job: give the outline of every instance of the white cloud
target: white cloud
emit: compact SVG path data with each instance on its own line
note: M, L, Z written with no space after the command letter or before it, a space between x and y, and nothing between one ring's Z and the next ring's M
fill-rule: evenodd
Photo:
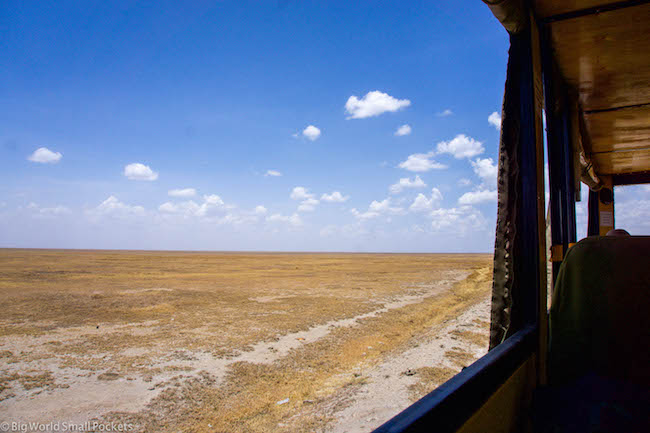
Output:
M174 204L170 202L165 202L158 207L158 210L165 213L174 213L178 211L179 207L179 206Z
M412 130L411 126L407 124L400 126L396 131L394 135L399 136L405 136L411 134Z
M407 160L400 163L398 167L414 172L425 172L434 169L445 169L448 167L445 165L437 162L431 159L435 152L430 152L425 154L413 154L408 156Z
M465 193L459 198L458 203L462 205L472 205L497 200L497 190L479 190Z
M389 210L390 208L390 199L388 198L380 202L380 201L373 200L369 206L369 210L375 212L385 212Z
M160 205L158 209L161 212L169 214L175 214L187 217L207 217L215 210L223 211L228 208L223 201L218 195L203 195L203 203L199 204L192 200L178 203L167 202Z
M124 176L131 180L150 181L155 181L158 177L158 173L153 171L150 167L141 163L132 163L125 166L124 171Z
M343 196L339 191L335 191L330 194L325 193L321 195L321 200L325 202L338 203L342 203L348 200L350 196Z
M501 115L497 112L494 112L490 114L488 118L488 122L498 130L500 130L502 121Z
M223 201L219 196L215 194L210 194L212 195L204 195L203 197L206 204L214 206L220 206L225 205Z
M397 194L401 192L407 188L417 188L426 187L426 185L417 174L413 180L411 180L408 178L400 178L398 182L394 184L389 187L389 192L392 194Z
M303 201L302 201L298 207L298 211L303 212L310 212L315 210L315 206L319 204L319 201L313 198L309 198Z
M463 134L459 134L451 140L438 143L437 148L437 153L447 153L453 155L456 159L469 158L480 154L484 152L484 149L482 143L470 137L468 137Z
M458 185L463 187L467 186L470 186L472 183L469 179L465 178L462 178L458 180Z
M315 199L314 194L309 192L307 188L298 186L300 187L294 187L289 197L294 200L300 200L301 202L298 208L298 211L305 212L313 211L315 208L315 206L319 204L319 200Z
M173 189L168 191L168 195L172 197L178 197L185 198L192 197L196 195L196 190L193 188L185 188L183 189Z
M41 147L36 150L30 155L26 158L30 161L40 163L51 163L53 164L59 162L62 157L62 153L52 151L45 147Z
M345 105L345 109L349 115L347 119L356 119L372 117L380 115L386 112L395 112L408 106L412 103L406 99L399 100L385 93L378 91L370 91L361 99L351 95Z
M103 215L107 215L119 217L138 216L142 216L145 214L145 210L142 206L136 205L129 205L119 201L116 197L112 195L94 209L90 210L90 214L102 216Z
M380 216L380 213L371 211L361 212L359 212L356 208L352 208L354 209L351 209L351 213L357 218L362 220L374 218Z
M362 213L355 208L351 209L351 213L358 219L369 219L377 217L383 214L398 214L403 212L403 209L399 207L392 207L390 197L380 201L373 200L369 206L368 211Z
M314 198L314 194L310 193L307 188L299 186L295 187L294 187L290 195L290 198L294 200L304 200Z
M64 206L60 205L53 207L40 208L40 212L42 215L51 216L55 216L68 214L72 213L70 209Z
M211 218L209 223L222 224L241 225L243 224L254 223L258 221L258 219L256 216L244 215L239 215L231 213L227 213L227 214L221 217Z
M302 131L302 135L306 138L312 141L316 140L320 135L320 129L316 128L314 125L310 125Z
M496 181L498 172L498 168L491 158L479 158L470 162L476 175L480 177L487 185L496 185Z
M484 229L486 225L486 221L481 212L469 206L462 206L458 208L436 209L430 213L431 220L431 227L434 232L446 231L452 229L461 236L471 231L479 231Z
M409 208L410 211L418 212L427 211L437 208L442 200L442 194L435 186L432 190L431 197L427 198L423 193L419 193Z
M278 222L287 223L295 227L301 226L303 223L300 217L297 213L287 216L280 214L276 213L267 217L266 220L268 222Z
M58 216L70 214L71 210L65 206L59 205L51 207L41 207L35 203L31 202L26 208L33 212L33 216L41 218L55 217ZM1 203L0 207L2 207Z
M453 113L453 111L449 109L446 109L436 115L440 117L444 117L451 116Z
M275 177L279 177L282 176L282 173L276 170L267 170L267 173L266 171L265 176Z
M262 205L259 205L255 207L254 212L255 214L262 215L267 213L267 209L266 207Z

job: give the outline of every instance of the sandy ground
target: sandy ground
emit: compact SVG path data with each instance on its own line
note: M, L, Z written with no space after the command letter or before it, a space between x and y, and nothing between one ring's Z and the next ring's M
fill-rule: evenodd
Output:
M286 356L290 351L317 341L328 335L333 329L342 327L349 328L356 326L365 319L373 318L392 310L416 303L449 289L452 284L465 278L468 273L456 273L453 277L439 281L426 292L415 295L405 295L388 302L381 308L349 318L331 321L302 331L283 335L272 341L257 342L251 350L232 357L221 358L202 351L177 350L167 356L150 359L151 367L168 371L161 374L142 377L121 377L109 370L94 374L75 368L60 368L59 357L51 357L47 346L52 341L69 341L79 338L119 331L147 338L147 328L155 324L149 323L132 326L125 325L92 327L69 328L43 337L5 337L0 344L0 351L31 354L31 360L7 364L5 371L10 375L31 372L51 375L56 385L32 391L25 389L0 402L0 409L10 419L28 423L38 412L40 421L46 423L63 419L79 424L101 416L111 411L137 411L143 408L164 389L174 385L175 381L199 376L203 372L208 372L218 383L224 378L230 366L238 362L268 364ZM135 347L123 350L122 355L145 355L147 350ZM417 351L420 360L411 366L417 368L428 355L427 349L423 346ZM380 385L376 390L378 398L391 396ZM400 366L391 361L392 367L384 367L380 373L389 368L394 375ZM256 302L273 302L273 297L258 297ZM387 409L394 414L396 405ZM409 363L410 358L403 361Z
M92 420L132 423L135 431L295 431L352 432L372 430L486 352L488 309L486 283L489 270L485 258L468 257L469 267L453 256L454 267L445 266L443 258L425 258L441 267L434 272L415 276L406 264L422 259L415 256L410 261L401 257L381 260L402 260L401 275L396 270L392 283L389 274L384 281L371 280L372 296L358 288L377 268L366 269L369 259L337 259L349 287L335 284L336 278L327 273L300 280L301 290L288 274L285 287L243 289L238 285L234 301L205 307L205 294L199 287L179 294L178 283L166 288L157 281L149 287L120 283L111 290L94 287L89 296L123 312L125 302L134 304L116 320L88 320L77 327L70 324L84 321L85 293L80 300L65 294L70 307L70 316L56 316L43 320L28 320L29 312L12 290L4 290L16 307L11 322L5 318L0 339L0 413L4 421L45 423L63 421L77 424ZM43 292L29 293L29 302L42 309L43 297ZM291 261L311 260L317 270L330 258L302 257ZM249 318L244 326L223 316ZM335 296L323 297L323 291L340 287ZM282 310L305 311L305 317L287 314ZM381 270L386 265L371 256ZM312 285L326 288L320 291L308 288ZM127 320L137 311L139 320ZM76 319L75 305L82 305Z
M410 348L403 352L395 355L379 365L360 374L367 378L367 385L350 390L338 397L347 401L347 406L335 414L336 421L327 431L333 433L346 433L370 431L379 426L410 405L418 397L422 397L422 393L413 390L420 380L418 371L427 367L445 368L457 373L464 367L485 354L488 347L488 330L485 324L489 322L489 311L490 299L487 299L470 308L460 316L449 321L410 342ZM468 331L485 336L484 341L462 338L462 334ZM460 363L450 355L458 352L470 354L467 361ZM445 381L425 383L426 388L432 390Z

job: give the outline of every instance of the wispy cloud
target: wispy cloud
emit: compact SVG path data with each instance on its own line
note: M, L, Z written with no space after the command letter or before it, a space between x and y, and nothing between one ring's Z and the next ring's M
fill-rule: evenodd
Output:
M447 117L453 115L453 111L449 109L446 109L441 112L437 113L437 116L442 117Z
M299 215L295 213L291 215L284 215L277 213L267 217L266 220L267 222L280 223L286 223L294 227L298 227L303 224L302 220Z
M221 213L228 208L225 204L221 197L215 194L208 195L204 195L203 200L200 204L192 200L182 202L178 203L166 202L157 207L159 211L166 214L174 214L186 217L208 217L216 211Z
M283 175L282 173L276 170L267 170L267 171L264 176L269 177L279 177Z
M67 206L60 205L49 207L42 207L32 202L26 207L31 211L33 216L40 218L51 218L63 215L72 214L71 210Z
M168 191L168 195L172 197L176 197L185 198L192 197L196 195L196 189L192 188L185 188L183 189L173 189Z
M297 210L300 212L310 212L314 211L316 207L319 203L319 200L313 198L309 198L307 199L302 201L299 205Z

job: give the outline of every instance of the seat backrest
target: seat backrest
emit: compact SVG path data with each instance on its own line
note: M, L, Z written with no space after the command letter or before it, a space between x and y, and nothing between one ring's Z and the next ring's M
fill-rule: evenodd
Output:
M549 373L552 384L564 383L590 372L625 381L650 385L650 237L606 237L594 236L582 240L569 250L561 266L556 282L550 314Z

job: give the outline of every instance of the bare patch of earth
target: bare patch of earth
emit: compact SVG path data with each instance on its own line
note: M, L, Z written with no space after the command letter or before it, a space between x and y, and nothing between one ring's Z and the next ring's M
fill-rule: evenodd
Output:
M488 326L490 298L471 307L461 315L446 322L409 342L409 348L403 352L395 354L384 362L366 371L359 370L357 374L365 379L362 385L342 390L336 397L344 408L332 414L336 420L327 431L333 433L370 431L387 421L402 410L440 385L487 352L489 332ZM462 354L465 361L459 363L455 354ZM476 341L475 335L483 336L482 341Z

